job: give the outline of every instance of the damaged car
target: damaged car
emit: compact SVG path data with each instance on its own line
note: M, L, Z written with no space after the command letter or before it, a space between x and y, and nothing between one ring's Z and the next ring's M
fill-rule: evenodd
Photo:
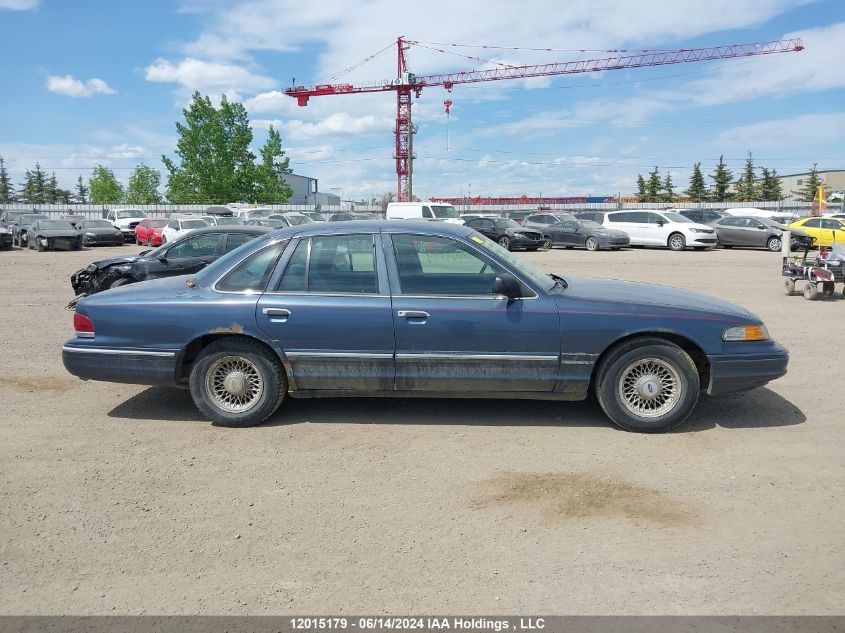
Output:
M38 252L60 250L81 250L83 245L83 235L68 222L60 220L39 219L33 222L28 229L26 241L28 248L37 250Z
M15 245L22 248L27 245L28 231L34 221L41 220L48 220L47 216L43 214L33 213L24 213L15 217L11 225L12 237Z
M82 233L83 245L87 246L102 245L107 245L122 246L124 243L123 231L115 228L108 220L101 219L97 220L83 220L76 224L76 228Z
M167 243L156 249L144 251L136 255L120 256L97 261L71 275L71 284L77 297L71 305L81 296L93 294L111 288L147 280L195 273L223 255L271 230L264 227L221 226L196 230L178 240Z
M13 246L12 239L12 234L10 229L3 225L0 225L0 250L12 250Z

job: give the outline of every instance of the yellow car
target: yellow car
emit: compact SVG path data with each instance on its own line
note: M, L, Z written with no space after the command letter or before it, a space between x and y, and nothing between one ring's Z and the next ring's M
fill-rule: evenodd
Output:
M810 217L799 220L788 225L789 229L800 229L816 239L815 246L820 247L831 246L834 242L845 244L845 221L836 218Z

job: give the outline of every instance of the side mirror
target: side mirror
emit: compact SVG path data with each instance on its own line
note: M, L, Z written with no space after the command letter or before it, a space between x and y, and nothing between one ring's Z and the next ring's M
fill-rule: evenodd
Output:
M502 273L496 277L493 286L493 292L495 295L504 296L510 299L518 298L522 296L520 284L514 276L508 273Z
M665 223L663 220L659 220L658 219L657 224L660 227L662 227L666 224Z
M756 227L760 230L764 230L767 228L763 225L759 225Z

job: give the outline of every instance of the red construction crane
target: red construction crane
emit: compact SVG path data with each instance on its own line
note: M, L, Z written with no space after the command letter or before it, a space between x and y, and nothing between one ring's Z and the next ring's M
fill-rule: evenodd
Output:
M412 194L413 154L412 145L413 128L411 117L412 93L418 98L425 87L442 86L449 92L455 85L492 81L573 74L743 57L802 51L804 47L799 38L785 40L689 49L628 51L606 51L618 53L611 57L534 65L512 66L501 64L499 68L422 76L408 72L405 54L410 45L419 43L399 37L396 42L397 58L397 77L392 80L354 84L322 84L311 87L294 86L285 90L285 94L296 98L299 106L307 106L310 97L330 95L395 91L397 98L396 124L394 129L396 170L398 184L397 201L410 201Z

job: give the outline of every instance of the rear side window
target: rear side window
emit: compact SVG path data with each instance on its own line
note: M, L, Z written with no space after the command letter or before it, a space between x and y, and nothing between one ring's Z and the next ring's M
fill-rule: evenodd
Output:
M227 274L217 283L216 288L221 291L255 293L263 291L271 274L277 260L287 244L286 240L252 254Z
M224 253L228 253L237 248L260 236L259 234L249 233L232 233L227 235L227 239Z
M179 258L206 257L215 255L217 249L221 239L222 235L218 233L210 233L193 237L185 240L175 245L166 252L167 258Z
M321 236L300 241L289 262L276 290L286 292L336 293L345 294L378 294L378 284L375 266L374 242L372 234L355 234L357 235Z

